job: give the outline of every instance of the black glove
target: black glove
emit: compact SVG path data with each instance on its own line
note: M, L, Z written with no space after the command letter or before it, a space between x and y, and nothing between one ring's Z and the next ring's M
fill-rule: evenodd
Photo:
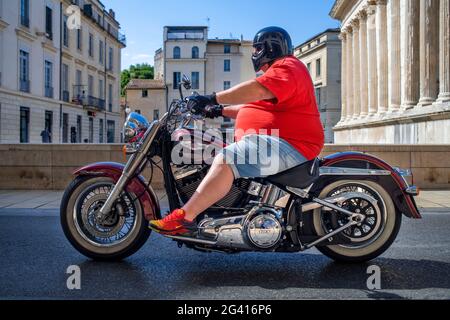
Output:
M198 115L206 115L206 107L218 105L217 99L216 98L216 94L211 95L202 96L200 95L191 96L187 98L188 102L188 106L193 114Z
M204 116L207 118L213 119L224 116L223 115L223 106L219 105L215 106L207 106L205 109Z

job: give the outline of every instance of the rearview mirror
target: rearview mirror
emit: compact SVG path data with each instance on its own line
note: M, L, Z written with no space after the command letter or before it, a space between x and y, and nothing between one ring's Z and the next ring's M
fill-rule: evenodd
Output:
M190 90L191 88L191 81L189 77L184 74L183 74L181 83L186 90Z

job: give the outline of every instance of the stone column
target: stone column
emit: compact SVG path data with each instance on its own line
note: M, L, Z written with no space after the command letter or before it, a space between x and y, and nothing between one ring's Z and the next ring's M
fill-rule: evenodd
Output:
M388 58L387 35L387 4L386 0L377 0L376 5L376 28L377 50L377 54L378 58L377 62L378 84L378 113L382 113L386 112L388 105Z
M438 41L439 35L439 2L435 0L421 0L420 3L420 81L420 96L419 105L423 106L432 104L437 99L438 91L438 76L439 72L438 68L439 50L439 45Z
M356 19L352 21L353 35L353 94L354 92L353 99L354 97L352 119L358 119L360 112L361 95L360 94L360 61L359 38L359 21L360 20Z
M346 65L347 61L347 35L343 30L340 35L341 45L341 115L340 124L344 123L347 115L347 93L346 89L347 85L347 69Z
M420 51L419 44L420 30L419 26L420 4L420 0L401 0L401 44L402 48L401 63L401 75L402 79L401 83L402 87L401 94L401 102L402 108L407 109L415 107L418 102L420 92L419 77Z
M394 112L400 109L401 102L401 68L400 31L400 0L388 0L388 54L388 97L389 111Z
M440 62L439 73L440 92L438 102L450 102L450 35L450 0L440 0L440 24L439 28L440 40L439 39L440 47Z
M361 99L360 106L360 117L367 116L368 112L368 74L367 69L368 65L367 46L367 16L366 9L364 9L359 13L358 17L360 21L359 43L360 51L360 95Z
M350 26L346 28L347 38L347 52L346 56L347 60L346 66L347 70L346 74L347 82L346 81L347 98L346 121L350 121L353 115L354 96L353 85L354 81L353 76L353 31Z
M367 40L368 62L368 114L373 115L377 112L378 102L378 85L377 62L377 53L376 26L376 19L375 15L376 11L376 7L373 1L369 1L369 6L367 10Z

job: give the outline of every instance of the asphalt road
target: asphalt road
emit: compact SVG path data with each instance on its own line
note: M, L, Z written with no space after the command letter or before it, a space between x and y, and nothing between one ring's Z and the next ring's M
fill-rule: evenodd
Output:
M426 212L422 221L404 219L400 235L392 247L381 257L367 264L359 265L336 264L315 250L300 254L271 254L245 253L236 255L208 254L178 248L175 242L154 234L140 252L120 263L100 263L89 260L73 249L63 235L56 210L38 210L0 209L0 299L356 299L392 299L405 298L414 299L425 298L450 299L450 212ZM68 290L66 284L67 277L66 270L69 265L78 265L81 269L81 290ZM381 290L371 291L367 289L367 267L374 264L381 268Z

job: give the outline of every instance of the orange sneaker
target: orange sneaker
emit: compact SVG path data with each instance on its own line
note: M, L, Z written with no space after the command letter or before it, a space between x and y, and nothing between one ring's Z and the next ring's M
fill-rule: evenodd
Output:
M193 221L189 221L185 220L185 211L181 209L177 209L162 219L160 220L153 220L149 222L149 227L153 230L159 233L166 235L190 235L197 231L197 224Z

